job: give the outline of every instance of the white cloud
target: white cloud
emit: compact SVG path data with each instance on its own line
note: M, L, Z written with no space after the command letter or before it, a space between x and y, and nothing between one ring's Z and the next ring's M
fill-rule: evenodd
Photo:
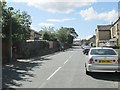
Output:
M8 2L38 2L36 3L41 2L97 2L97 0L5 0Z
M54 26L54 24L52 23L45 23L43 22L38 25L42 26L46 26L46 27L50 26Z
M69 13L73 11L77 8L79 7L88 6L95 2L97 0L84 0L86 1L82 0L75 0L77 1L71 0L11 0L12 3L12 1L15 2L23 2L27 4L29 6L30 6L40 9L45 10L49 12L56 13Z
M69 13L75 10L76 8L84 6L91 5L91 2L38 2L31 0L33 1L31 1L27 3L29 6L33 6L40 9L47 10L48 12L57 13Z
M112 21L116 19L118 15L117 12L118 11L112 10L108 12L99 13L92 8L94 7L91 7L85 10L81 10L80 13L80 14L82 17L83 18L86 20L90 20L99 19L110 21Z
M67 18L63 19L49 19L46 21L53 22L63 22L68 21L75 20L75 18Z
M5 0L8 2L30 2L28 1L32 2L30 1L35 2L118 2L120 0ZM3 1L4 0L2 0L2 1Z
M30 0L6 0L6 2L12 2L21 3L21 2L25 3L29 1Z

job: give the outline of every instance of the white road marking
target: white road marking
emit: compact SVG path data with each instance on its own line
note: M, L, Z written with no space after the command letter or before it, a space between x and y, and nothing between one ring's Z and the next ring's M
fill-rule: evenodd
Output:
M55 71L55 72L47 78L47 80L51 79L62 67L60 67L56 70ZM67 59L64 63L65 65L75 53Z
M68 59L63 63L65 64L70 60Z
M64 63L65 65L67 63L74 54L68 58Z
M47 80L48 80L56 74L62 67L59 67L54 73L47 78Z

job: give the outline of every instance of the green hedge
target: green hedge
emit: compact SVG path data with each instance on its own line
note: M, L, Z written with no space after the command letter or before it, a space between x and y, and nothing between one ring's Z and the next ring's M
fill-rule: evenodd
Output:
M43 45L39 46L43 48L41 49L45 48L49 48L49 41L45 40L41 40L43 41L37 41L39 42Z

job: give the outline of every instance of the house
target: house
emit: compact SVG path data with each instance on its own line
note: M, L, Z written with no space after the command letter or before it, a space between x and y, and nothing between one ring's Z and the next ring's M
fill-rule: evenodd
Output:
M96 44L97 48L99 46L105 46L109 43L109 39L111 39L111 29L112 25L97 25L96 34Z
M88 39L88 41L91 47L92 46L96 46L96 35L94 35Z
M31 33L30 40L39 40L40 39L42 35L38 32L34 30L31 30L31 31L30 35Z
M78 44L78 46L81 45L81 40L79 39L74 39L73 41L73 45L77 46Z
M81 45L88 45L89 44L88 40L84 39L81 40Z
M120 16L117 20L117 21L110 25L98 25L96 31L96 44L97 48L99 46L113 46L111 47L116 46L120 44Z
M120 44L120 16L119 18L116 22L112 24L111 31L111 39L109 41L111 46L116 46Z

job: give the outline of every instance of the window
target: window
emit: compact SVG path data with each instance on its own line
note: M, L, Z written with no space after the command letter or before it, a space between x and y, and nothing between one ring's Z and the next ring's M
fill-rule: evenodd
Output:
M117 55L114 50L110 49L95 49L91 50L91 53L89 54L94 55Z

